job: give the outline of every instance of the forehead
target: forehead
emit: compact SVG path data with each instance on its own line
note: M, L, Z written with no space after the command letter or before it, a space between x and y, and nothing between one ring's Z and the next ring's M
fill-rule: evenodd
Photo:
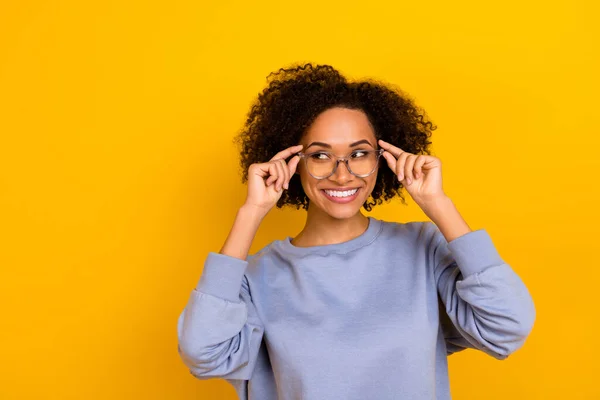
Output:
M305 145L315 141L322 142L335 146L337 145L346 146L351 143L361 140L366 139L374 145L376 145L375 134L371 125L365 113L360 110L336 107L325 111L318 116L303 137L301 142Z

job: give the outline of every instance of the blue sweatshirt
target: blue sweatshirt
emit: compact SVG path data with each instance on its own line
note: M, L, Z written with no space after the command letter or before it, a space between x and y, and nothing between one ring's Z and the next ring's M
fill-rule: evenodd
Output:
M292 245L290 237L273 242L245 261L216 253L209 253L200 279L178 321L178 351L185 364L197 379L223 378L233 385L240 399L257 400L346 400L450 399L447 355L468 348L477 349L501 361L521 347L532 328L536 314L532 298L522 280L500 257L488 233L481 228L448 242L433 222L387 222L370 217L368 229L360 236L344 243L303 248Z

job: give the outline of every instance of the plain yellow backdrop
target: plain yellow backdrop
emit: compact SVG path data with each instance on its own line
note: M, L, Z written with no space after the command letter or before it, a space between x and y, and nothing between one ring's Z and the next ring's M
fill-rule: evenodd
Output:
M219 250L245 197L233 140L269 72L298 61L330 64L352 79L370 77L392 83L409 93L439 127L433 134L434 152L443 162L444 188L473 229L487 228L501 254L527 284L537 307L537 323L524 347L502 362L471 349L449 357L452 393L456 399L599 399L598 372L599 282L598 243L599 206L598 9L591 1L507 1L488 4L478 1L361 2L357 1L251 2L239 1L52 1L3 2L0 6L0 399L235 399L234 390L223 380L194 380L177 355L176 321L201 273L206 253ZM263 223L253 246L253 251L280 237L297 234L303 224L304 211L274 210ZM394 221L426 220L409 196L408 207L396 200L373 211L372 215Z

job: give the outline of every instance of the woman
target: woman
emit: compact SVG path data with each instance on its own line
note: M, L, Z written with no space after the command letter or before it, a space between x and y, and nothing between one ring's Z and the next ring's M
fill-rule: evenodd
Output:
M201 277L178 321L179 353L192 374L200 379L224 378L234 386L240 399L261 400L450 399L446 355L471 347L501 360L522 346L533 325L536 311L528 290L509 265L501 259L485 229L472 231L442 188L441 160L429 154L429 138L434 127L406 95L374 81L349 82L332 67L307 65L278 71L253 106L240 136L241 162L248 185L248 195L220 252L208 254ZM253 256L247 254L260 223L273 206L291 205L308 211L305 226L297 236L274 241ZM433 222L392 223L365 216L361 212L399 195L403 187Z

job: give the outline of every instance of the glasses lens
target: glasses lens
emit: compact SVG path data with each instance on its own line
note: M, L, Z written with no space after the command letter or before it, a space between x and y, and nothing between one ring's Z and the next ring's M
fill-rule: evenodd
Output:
M374 151L364 151L358 150L351 153L349 160L349 166L353 173L357 175L366 175L371 173L375 168L377 164L377 153Z
M336 162L330 154L323 152L321 153L314 153L308 156L306 160L308 172L313 176L318 178L323 177L329 176L332 172L335 166Z

